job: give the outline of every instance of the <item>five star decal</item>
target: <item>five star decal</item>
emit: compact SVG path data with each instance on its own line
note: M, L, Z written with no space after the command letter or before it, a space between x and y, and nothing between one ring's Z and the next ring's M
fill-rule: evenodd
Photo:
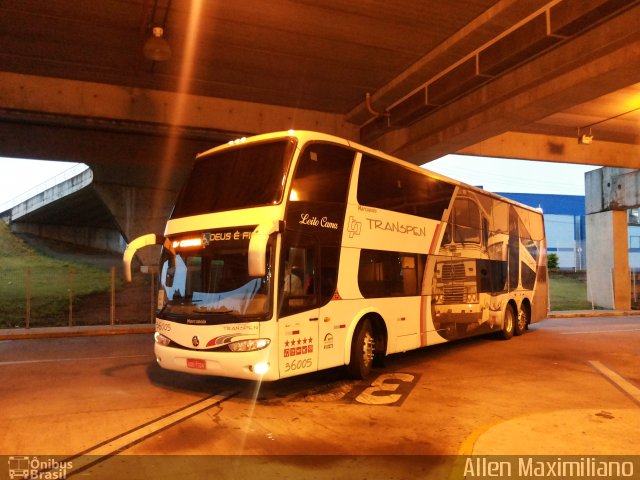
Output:
M298 355L305 355L313 352L313 337L303 337L301 338L295 338L290 340L286 340L284 344L285 348L283 353L284 357L290 357Z

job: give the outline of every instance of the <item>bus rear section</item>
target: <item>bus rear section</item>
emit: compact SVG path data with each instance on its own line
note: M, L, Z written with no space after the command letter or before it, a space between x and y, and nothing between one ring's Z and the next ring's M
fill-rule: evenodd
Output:
M547 300L546 247L542 213L475 190L460 188L450 212L445 233L436 257L433 279L432 315L435 329L446 339L460 338L472 335L500 331L506 338L524 333L530 323L539 321L546 316Z

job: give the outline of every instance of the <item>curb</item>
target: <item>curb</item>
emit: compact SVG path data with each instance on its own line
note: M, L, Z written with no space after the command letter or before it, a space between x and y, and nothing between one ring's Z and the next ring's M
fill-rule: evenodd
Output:
M75 337L88 336L112 335L133 334L150 334L155 332L155 324L132 324L130 325L109 325L87 326L65 327L49 327L6 329L0 329L0 340L34 339L41 338Z
M546 318L550 319L559 318L574 318L597 317L633 316L640 316L640 310L577 310L575 311L553 311L549 312Z

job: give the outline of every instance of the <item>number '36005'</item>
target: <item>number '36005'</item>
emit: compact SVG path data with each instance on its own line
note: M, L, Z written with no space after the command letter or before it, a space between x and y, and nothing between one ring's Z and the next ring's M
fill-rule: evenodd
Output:
M290 362L285 363L285 372L293 371L308 368L312 366L312 358L303 359L297 360Z

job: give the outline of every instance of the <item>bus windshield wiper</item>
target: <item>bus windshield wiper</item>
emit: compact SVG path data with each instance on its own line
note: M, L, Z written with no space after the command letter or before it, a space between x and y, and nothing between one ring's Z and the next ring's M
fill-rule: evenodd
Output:
M223 307L212 309L206 309L206 307L199 307L192 310L193 313L202 314L228 314L234 312L234 310Z

